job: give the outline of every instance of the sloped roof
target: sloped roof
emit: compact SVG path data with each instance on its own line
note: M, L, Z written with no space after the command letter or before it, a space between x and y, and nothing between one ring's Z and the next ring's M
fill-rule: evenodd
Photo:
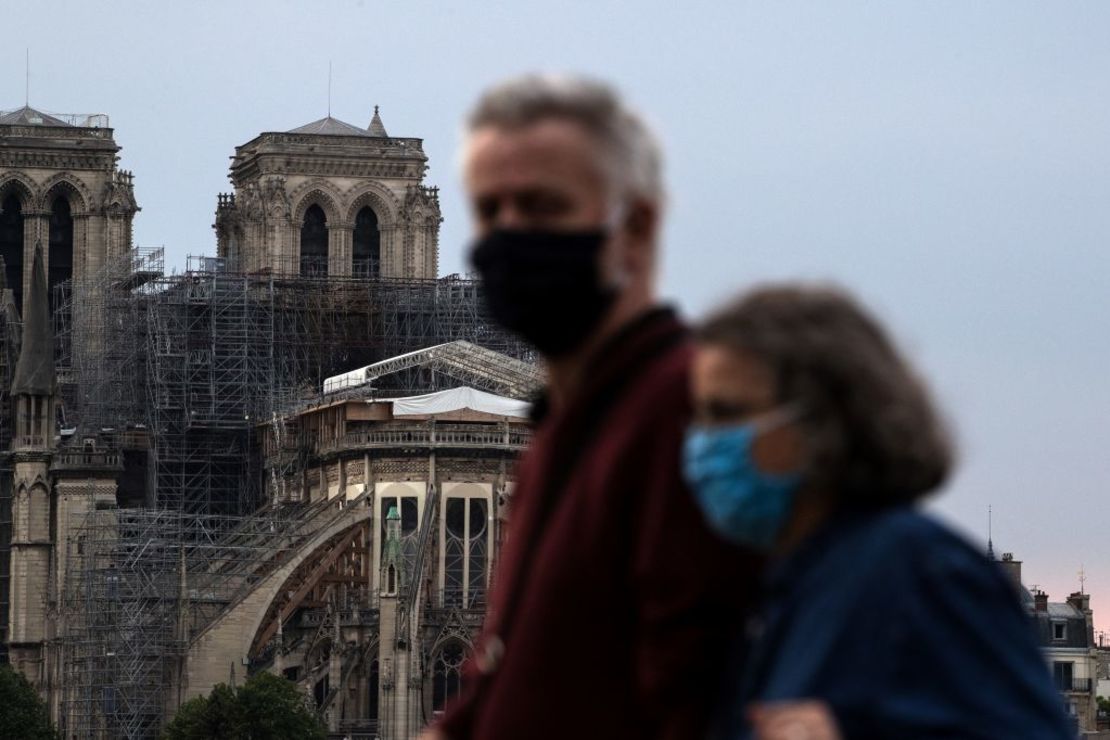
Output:
M1049 602L1047 606L1047 612L1050 617L1060 619L1084 619L1084 615L1080 611L1070 604L1066 603Z
M466 341L457 340L404 354L325 379L323 387L323 394L339 393L371 384L381 377L415 367L424 367L453 378L466 385L511 398L522 399L532 398L542 385L543 377L541 370L532 364Z
M0 115L0 125L34 125L51 126L72 127L69 123L50 115L36 110L27 105L19 109Z
M368 137L372 136L371 132L329 116L290 130L286 133Z

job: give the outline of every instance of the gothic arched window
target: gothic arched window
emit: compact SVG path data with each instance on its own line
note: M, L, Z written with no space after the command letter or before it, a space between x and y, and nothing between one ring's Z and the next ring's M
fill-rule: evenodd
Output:
M479 497L447 497L445 509L443 603L445 607L481 608L485 603L487 573L489 556L488 537L488 501Z
M64 196L58 196L52 203L49 225L48 280L52 308L55 299L54 292L55 286L72 278L74 249L74 228L69 200Z
M459 497L449 497L446 502L445 523L444 564L444 582L443 603L444 607L458 607L463 605L465 590L465 573L466 499Z
M328 272L328 234L325 213L319 205L314 204L306 210L301 230L300 271L301 276L326 276Z
M459 695L461 684L461 668L464 661L465 653L463 646L455 641L444 646L435 657L433 667L433 712L441 712L446 708L447 703Z
M369 667L367 685L368 690L367 703L367 719L375 722L378 720L379 706L379 661L375 658Z
M467 538L468 542L468 575L467 606L474 609L485 605L486 576L488 553L487 528L487 500L471 497L468 501L469 505Z
M376 278L380 276L380 235L377 216L373 209L369 207L363 207L358 213L356 217L353 235L353 275L357 277Z
M0 253L6 265L5 276L7 285L13 292L16 306L22 310L23 264L24 220L21 201L14 192L9 192L7 196L0 198Z

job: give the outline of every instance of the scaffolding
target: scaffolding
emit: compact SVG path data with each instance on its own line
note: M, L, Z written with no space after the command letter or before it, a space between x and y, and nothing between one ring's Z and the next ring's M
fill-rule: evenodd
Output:
M10 573L12 526L12 477L13 467L9 454L13 429L13 419L10 388L21 337L21 323L13 305L5 303L0 312L0 664L7 663L10 595Z
M182 275L165 275L163 251L137 249L108 262L96 274L56 287L54 318L60 391L64 401L63 446L92 438L108 449L124 452L124 476L129 475L128 448L139 448L148 490L139 507L94 511L71 525L67 554L61 633L64 734L68 737L155 737L183 684L182 659L190 637L240 597L308 537L339 515L335 502L266 504L283 499L275 489L304 459L294 453L283 458L285 469L264 468L257 429L268 423L280 430L290 410L323 400L324 378L436 345L464 342L469 365L493 360L489 349L525 362L533 360L530 348L493 326L484 315L478 282L456 276L433 280L303 277L229 271L222 259L190 258ZM386 396L429 392L453 385L452 373L428 363L410 363L376 379L376 392Z
M296 406L322 399L323 379L338 372L459 338L520 358L531 358L527 347L491 326L482 313L477 283L464 279L420 280L293 277L236 273L219 270L220 263L205 259L191 259L185 276L167 279L147 300L147 348L149 407L157 445L156 500L159 506L197 513L244 514L268 499L258 469L244 467L256 442L250 435L259 421L283 415ZM400 394L437 389L439 382L429 369L417 368L391 376L392 392Z
M68 738L150 738L158 735L171 705L180 703L185 683L183 659L191 638L275 568L308 539L338 516L334 506L326 502L312 506L290 506L270 509L245 517L192 515L177 511L146 509L93 510L74 523L65 546L68 565L60 614L68 637L64 645L62 733ZM176 702L166 703L177 692Z

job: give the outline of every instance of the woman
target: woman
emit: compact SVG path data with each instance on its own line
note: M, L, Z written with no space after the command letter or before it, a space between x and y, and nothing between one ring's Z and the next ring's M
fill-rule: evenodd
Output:
M700 329L692 379L698 422L688 433L685 458L686 475L708 522L727 539L768 553L770 561L761 616L749 627L741 675L730 691L722 738L823 738L1064 738L1073 737L1013 585L983 554L914 508L917 501L946 481L951 465L950 443L924 388L893 347L878 324L842 292L824 288L785 286L757 290L711 317Z

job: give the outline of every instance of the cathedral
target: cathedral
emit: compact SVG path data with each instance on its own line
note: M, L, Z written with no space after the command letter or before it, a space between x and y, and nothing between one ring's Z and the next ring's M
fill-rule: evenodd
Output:
M117 169L118 147L106 116L51 115L28 107L0 114L0 444L0 653L45 697L58 730L67 738L155 738L184 701L263 670L282 675L299 686L334 738L413 738L459 689L461 662L480 624L511 496L513 462L530 438L526 402L542 382L530 349L486 320L478 282L464 276L438 276L439 190L424 183L427 159L419 138L389 136L376 106L365 128L329 117L283 132L263 132L236 149L229 172L234 191L216 198L216 256L191 257L185 274L167 275L162 252L134 246L130 232L137 207L133 174Z

